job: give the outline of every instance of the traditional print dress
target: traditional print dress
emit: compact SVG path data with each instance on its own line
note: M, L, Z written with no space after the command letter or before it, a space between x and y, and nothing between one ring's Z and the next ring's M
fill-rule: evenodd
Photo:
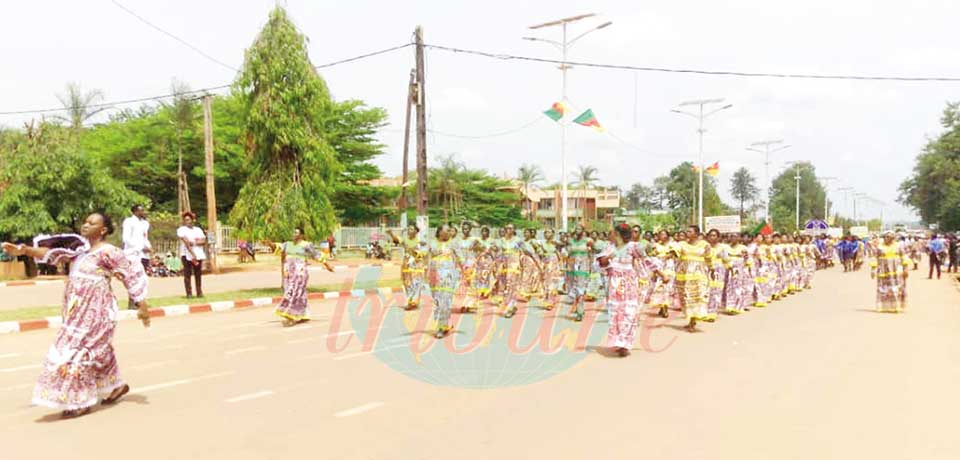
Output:
M601 269L596 259L599 255L610 243L603 240L597 240L593 242L591 258L591 269L588 279L586 299L591 300L596 300L602 303L605 296L606 286L606 271Z
M412 238L404 238L400 241L404 251L402 269L401 269L403 285L408 307L415 307L419 305L425 282L428 249L426 243L418 237Z
M494 242L490 239L479 239L475 249L474 291L479 298L486 298L490 296L494 277L495 254L491 251L491 247Z
M638 325L638 316L640 312L640 291L637 279L638 275L635 269L635 261L645 258L636 242L629 242L618 248L613 244L608 244L598 257L605 257L609 263L604 269L608 283L606 299L609 316L609 323L607 341L609 347L630 349L633 345Z
M655 308L668 308L673 304L676 276L675 270L676 262L675 254L669 245L660 243L655 243L653 247L653 254L659 267L660 272L664 277L656 277L653 284L650 301L650 305Z
M521 256L524 252L525 242L518 237L514 236L513 238L504 238L499 240L497 249L502 260L500 271L500 280L502 280L502 288L500 293L502 297L500 302L501 306L510 315L517 310L516 304L518 299L521 280Z
M648 256L649 243L645 240L641 239L635 243L639 252L642 256L633 260L634 268L637 274L638 287L640 294L640 301L641 305L647 305L650 301L655 280L654 278L655 264L650 260L653 258Z
M709 315L707 310L708 284L707 263L706 259L709 255L710 247L706 241L699 241L694 244L684 241L677 244L679 262L677 266L677 291L685 316L689 320L709 320Z
M545 307L551 308L557 305L559 301L558 298L563 282L563 277L561 272L560 255L555 244L551 241L543 241L538 246L541 259L542 269L542 281L545 299Z
M434 301L433 318L439 328L448 326L455 295L461 280L461 272L458 266L462 259L460 255L459 247L455 241L433 241L428 245L429 257L429 274L431 295Z
M70 275L65 287L63 308L61 312L63 323L47 353L38 382L33 393L33 404L64 411L84 409L95 405L125 384L120 376L112 341L117 321L118 305L111 288L111 279L118 276L126 288L130 299L135 302L142 302L147 296L147 278L141 263L132 263L119 248L105 243L93 250L87 241L78 235L62 235L53 237L43 236L34 239L34 245L46 247L45 242L55 238L71 242L68 246L52 249L37 263L56 264L70 262Z
M756 282L757 298L756 307L767 307L773 299L776 290L777 272L774 250L772 245L766 244L758 246L757 252L758 256L758 262Z
M746 265L747 247L739 243L732 246L730 246L726 263L726 273L724 285L723 300L723 310L729 314L737 314L741 313L746 305L746 287L744 282L750 275L746 273L747 269Z
M708 304L707 308L709 321L716 320L720 311L723 306L723 297L729 259L728 252L730 246L720 243L710 248L709 267L709 284Z
M871 269L877 280L876 309L883 312L901 312L907 307L907 298L905 272L912 263L900 244L895 242L889 245L882 243L878 245L874 258L871 262Z
M568 288L568 294L572 300L576 301L577 299L586 296L588 283L591 269L591 259L588 245L590 240L586 238L578 240L571 239L567 249L568 268L567 266Z
M788 276L785 267L785 256L782 244L771 245L771 251L773 263L773 268L775 276L774 283L773 300L779 300L788 294Z
M477 255L476 248L480 239L471 235L470 237L459 237L454 241L462 258L462 274L457 294L457 296L463 303L466 308L472 308L478 296L474 288L475 284Z
M285 256L283 284L283 299L275 310L275 314L283 318L293 321L303 321L309 319L307 287L309 282L308 258L318 259L322 262L325 261L325 255L314 248L313 244L306 241L299 242L287 241L282 246Z
M521 274L519 288L518 287L520 300L528 301L541 295L543 291L543 281L539 258L537 254L537 250L531 241L522 242L523 250L520 255L520 266Z

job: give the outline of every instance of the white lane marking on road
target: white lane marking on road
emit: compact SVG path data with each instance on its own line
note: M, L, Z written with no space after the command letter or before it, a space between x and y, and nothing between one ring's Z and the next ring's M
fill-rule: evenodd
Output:
M8 353L6 354L0 354L0 359L18 357L22 355L19 353Z
M10 368L0 369L0 372L7 373L19 371L24 370L36 369L42 366L39 364L32 365L28 365L15 367Z
M246 335L241 335L230 337L223 338L215 341L220 343L225 342L250 338L258 337L258 335L254 334L244 334Z
M28 383L24 384L16 385L0 388L0 391L8 391L25 389L34 386L34 384L32 383Z
M291 327L280 329L284 332L288 332L286 333L293 332L310 330L316 328L316 326L312 325L301 325L303 326Z
M334 360L338 361L355 358L372 354L381 351L405 348L408 346L402 345L400 346L393 346L355 353L336 357Z
M168 360L166 361L162 361L153 363L134 366L127 367L132 370L146 370L164 366L171 364L174 364L180 362L177 360Z
M333 413L334 417L340 418L347 417L364 413L380 407L386 403L375 401L350 409L338 412L334 414Z
M268 349L264 346L254 346L252 347L243 348L239 349L231 350L225 352L226 355L232 355L249 352L254 351L259 351Z
M177 380L151 385L135 388L133 393L143 393L182 385L199 381L217 378L235 374L232 370L227 372L224 372L199 376L191 378Z
M306 343L319 340L326 339L332 337L337 337L352 334L355 332L353 331L343 331L336 333L330 333L323 336L316 337L312 337L301 339L287 341L288 344L295 344Z
M224 401L228 403L233 403L255 399L273 395L274 391L267 390L245 395L238 396Z

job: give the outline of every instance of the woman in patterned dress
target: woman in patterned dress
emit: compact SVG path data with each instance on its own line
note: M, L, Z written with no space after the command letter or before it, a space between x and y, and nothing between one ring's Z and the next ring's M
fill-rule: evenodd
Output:
M137 305L137 315L145 327L150 325L147 297L147 278L141 263L129 260L120 249L104 241L114 230L112 220L104 214L94 213L88 216L82 225L80 235L37 236L33 247L3 243L2 248L8 255L33 257L37 262L51 264L70 263L70 273L65 288L62 310L63 325L58 330L53 344L49 349L33 394L33 404L59 410L65 418L85 415L98 403L113 404L129 391L129 386L121 379L112 343L117 321L118 305L111 287L111 278L118 278L126 287L129 298Z
M503 291L507 281L505 277L507 272L504 269L507 262L507 257L499 248L506 235L506 227L501 227L498 231L498 236L494 243L493 247L495 251L494 278L493 296L495 303L501 303L503 300Z
M593 242L585 234L583 225L577 225L568 243L567 250L568 263L567 267L568 287L568 296L572 299L571 312L575 321L582 321L584 314L584 307L591 266L590 252Z
M773 246L773 239L771 235L763 235L758 251L759 257L759 269L757 281L757 287L760 294L756 307L766 307L776 298L777 280L778 274L776 256Z
M742 281L743 297L743 310L748 311L750 307L756 306L759 300L759 285L758 281L759 271L759 245L760 235L755 237L746 232L741 235L743 243L746 247L744 253L744 268Z
M505 236L499 240L495 248L502 259L502 264L500 270L500 277L502 284L500 308L505 318L512 318L518 310L517 304L521 280L521 256L527 252L527 244L515 235L515 228L513 224L508 224L505 228Z
M746 256L747 248L743 243L743 238L737 234L732 234L727 239L729 248L728 253L728 260L726 276L724 283L723 302L723 311L728 314L733 315L740 314L744 309L744 283L746 267Z
M876 297L876 311L898 313L903 312L907 305L906 283L908 278L908 271L911 261L902 246L895 241L895 235L889 231L883 234L883 242L878 245L870 264L871 270L871 278L877 280Z
M659 310L658 315L666 319L669 315L669 308L673 303L675 296L675 290L676 272L675 274L676 260L675 254L670 243L670 234L665 230L661 230L657 235L657 241L653 246L653 254L659 266L659 275L654 278L655 281L651 295L650 305Z
M419 236L420 229L414 224L407 226L405 238L401 238L394 234L392 230L386 230L394 243L403 246L403 261L401 269L403 287L407 302L406 309L414 309L419 306L425 281L425 274L428 253L426 244Z
M597 303L603 304L602 297L603 299L605 288L605 271L601 271L596 257L607 247L608 243L607 238L602 238L598 231L592 231L589 236L592 243L590 251L591 263L590 268L590 273L588 277L587 290L585 300L590 301L601 301Z
M283 318L282 327L289 327L309 320L309 312L307 290L309 280L308 259L318 260L328 271L333 272L333 268L326 260L325 254L316 250L313 244L303 239L303 229L299 227L294 230L293 240L281 244L281 267L283 282L283 299L275 310L275 314Z
M543 235L543 241L538 244L539 253L542 269L542 283L545 297L544 304L545 309L551 310L559 304L559 293L562 289L563 277L561 271L561 264L560 255L554 240L554 231L550 229L546 229Z
M536 231L532 229L524 229L523 234L523 250L520 257L520 266L521 274L519 288L519 299L524 302L529 302L534 298L542 294L543 286L543 279L537 246L539 246L535 239Z
M462 259L459 248L455 242L451 240L452 229L450 225L444 224L437 228L436 239L428 245L429 259L429 271L430 289L434 302L433 318L436 325L435 337L441 339L448 335L452 329L449 320L456 292L460 284L462 268Z
M643 239L643 234L642 229L639 225L635 225L631 228L630 241L635 243L643 257L634 260L634 268L637 273L637 279L641 305L647 305L650 301L653 286L654 276L653 272L654 266L648 255L649 244L648 240Z
M729 262L728 249L728 245L721 241L721 233L716 229L712 229L708 231L706 240L710 248L708 266L708 284L707 317L704 319L708 322L713 322L717 319L723 303L724 284L726 279L727 271L727 265Z
M470 222L464 221L461 225L461 236L453 240L457 246L462 258L462 275L456 298L462 303L461 312L464 313L475 310L480 297L474 288L476 275L477 249L479 245L479 239L471 234L472 230L472 226Z
M495 260L491 248L494 242L490 237L490 229L486 226L481 226L481 236L474 248L476 262L475 267L474 286L474 290L480 300L486 300L490 296L492 284L494 279L494 271Z
M597 258L607 275L608 289L606 299L610 316L607 337L607 343L613 352L624 358L628 355L633 345L638 325L638 316L641 310L639 285L635 268L635 261L645 258L636 242L631 241L631 228L626 224L618 224L610 234L611 244L607 245Z
M709 319L707 308L708 286L708 258L710 254L710 247L708 243L700 238L699 228L692 225L687 240L678 244L678 249L679 262L677 266L677 291L685 316L688 320L687 330L695 333L697 321Z

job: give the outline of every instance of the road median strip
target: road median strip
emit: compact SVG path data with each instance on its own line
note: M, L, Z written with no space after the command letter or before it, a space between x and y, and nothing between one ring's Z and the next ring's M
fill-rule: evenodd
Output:
M151 318L171 316L182 316L190 314L227 311L237 309L275 305L281 301L283 297L259 297L255 298L212 302L200 304L186 305L174 305L152 308L148 311ZM41 319L0 322L0 334L16 333L60 327L63 322L61 317L46 317ZM316 292L308 293L308 299L315 300L327 300L335 298L364 297L368 295L385 295L403 292L401 287L385 287L384 288L360 289L350 291ZM137 310L124 309L117 312L117 321L137 320Z

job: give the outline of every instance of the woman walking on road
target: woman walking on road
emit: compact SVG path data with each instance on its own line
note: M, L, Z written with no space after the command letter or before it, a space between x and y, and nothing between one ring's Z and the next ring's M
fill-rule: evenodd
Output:
M456 291L460 285L462 269L462 259L459 248L455 242L451 241L452 229L449 225L444 224L437 228L436 240L429 244L429 274L431 293L434 300L434 306L433 317L436 324L435 338L441 339L450 333L453 327L449 325L449 321Z
M610 233L611 244L607 245L598 256L599 264L606 273L608 288L606 299L609 313L609 323L607 341L613 352L622 357L627 356L632 348L638 326L638 317L641 308L640 303L641 297L637 271L635 269L635 262L644 258L638 243L631 241L631 228L623 223L616 226Z
M675 253L671 245L669 233L665 230L661 230L657 235L657 241L653 247L654 256L657 262L656 265L659 269L659 274L654 279L654 284L650 302L651 306L658 309L658 316L665 318L669 316L669 308L673 303L675 296L675 290L676 272L675 274L676 260Z
M677 289L680 302L688 322L687 332L695 332L697 321L710 319L707 310L708 283L706 258L710 255L710 248L707 242L700 239L699 228L692 225L687 241L679 242L678 249L679 262L677 268Z
M901 313L906 307L906 284L908 276L908 268L911 262L902 246L895 241L894 234L888 231L883 236L883 242L878 245L871 264L871 277L877 280L876 310L883 312L892 312Z
M2 243L3 250L14 257L23 255L35 258L40 263L56 264L69 261L70 269L62 310L63 323L46 357L32 400L35 405L61 410L64 417L73 417L87 414L97 403L113 404L129 391L129 386L121 379L112 343L117 320L118 304L111 288L111 279L116 277L125 285L130 299L138 306L138 318L148 327L150 320L147 302L147 278L141 264L131 262L120 249L103 241L114 229L111 219L102 213L93 213L87 217L81 228L81 235L40 236L34 239L34 247Z
M281 247L281 267L283 279L283 298L274 313L283 319L283 327L289 327L309 320L307 288L309 281L308 258L318 260L328 271L333 272L333 268L327 261L327 256L323 253L316 250L313 244L303 239L304 233L303 229L299 227L294 230L292 241L285 242Z
M414 309L419 306L424 284L427 250L426 244L419 236L419 229L414 223L407 226L405 238L401 239L390 230L386 231L395 244L402 246L403 250L403 260L401 270L401 275L406 301L406 309Z

